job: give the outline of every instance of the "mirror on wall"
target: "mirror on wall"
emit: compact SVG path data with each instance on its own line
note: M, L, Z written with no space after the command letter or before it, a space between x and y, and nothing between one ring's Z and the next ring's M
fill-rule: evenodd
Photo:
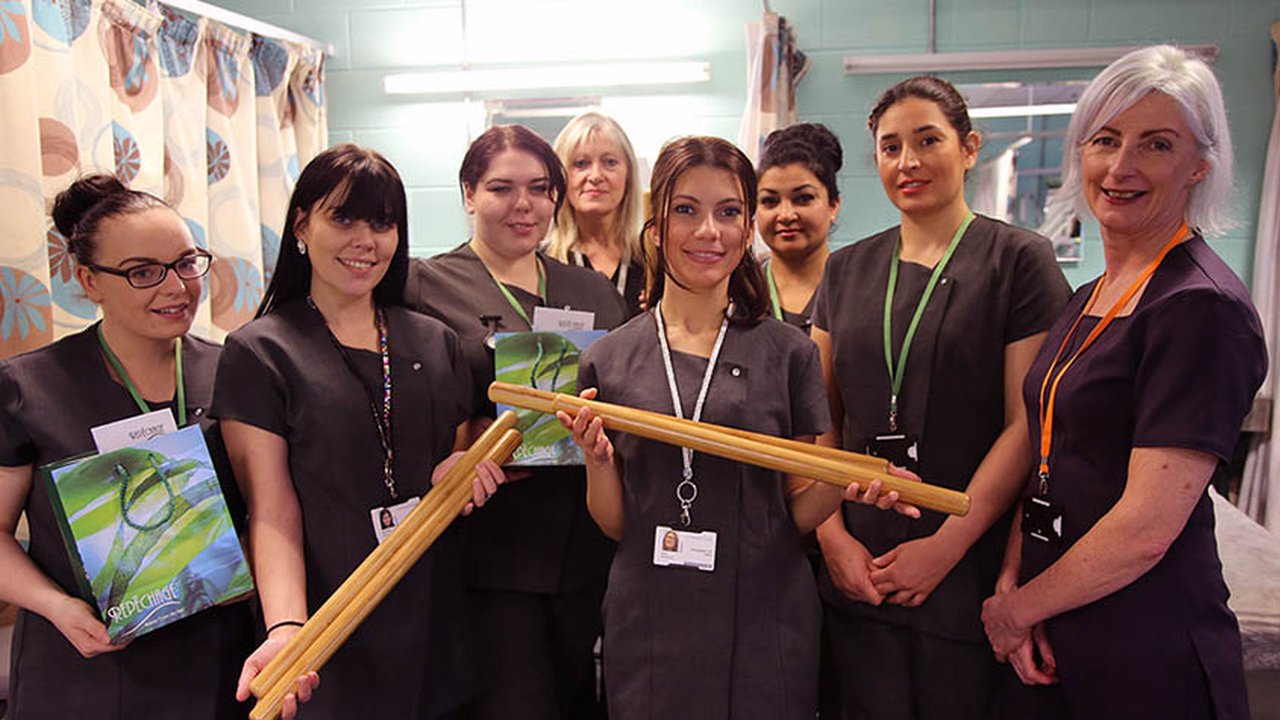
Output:
M1080 222L1070 213L1052 205L1051 200L1060 185L1064 135L1076 102L1088 83L1079 81L1030 83L1016 81L956 85L965 97L976 129L983 138L978 164L970 177L974 211L1034 230L1052 239L1059 261L1078 262L1081 258Z

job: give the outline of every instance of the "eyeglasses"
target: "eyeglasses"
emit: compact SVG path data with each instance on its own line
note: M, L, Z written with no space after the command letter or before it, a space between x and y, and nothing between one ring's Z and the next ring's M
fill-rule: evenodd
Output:
M166 279L168 271L172 270L182 280L192 280L202 277L208 273L213 259L211 254L203 250L197 250L170 263L151 262L137 265L124 270L92 264L87 265L90 269L124 278L133 288L144 289L157 286Z

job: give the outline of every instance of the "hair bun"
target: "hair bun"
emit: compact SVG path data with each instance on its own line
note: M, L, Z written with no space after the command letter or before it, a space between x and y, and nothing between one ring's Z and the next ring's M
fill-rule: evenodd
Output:
M843 152L840 142L833 132L824 125L816 123L798 123L772 132L767 137L764 144L763 156L774 160L765 164L773 164L781 159L808 156L821 165L832 175L837 174L843 165Z
M128 193L128 188L114 175L103 173L97 173L81 177L73 182L68 188L57 195L51 215L58 230L65 238L71 238L78 223L92 208L107 198Z

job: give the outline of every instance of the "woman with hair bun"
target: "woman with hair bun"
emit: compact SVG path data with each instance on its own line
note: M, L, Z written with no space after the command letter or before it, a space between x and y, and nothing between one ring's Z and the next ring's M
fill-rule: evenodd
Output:
M834 428L818 442L882 457L916 472L927 482L969 493L973 508L965 518L927 511L914 522L848 504L817 530L825 563L821 578L827 630L846 719L986 719L997 665L985 643L979 615L981 603L994 586L1008 524L1007 514L1030 468L1026 415L1018 390L1043 337L1070 293L1046 238L972 213L963 195L965 174L976 162L980 140L972 129L963 98L950 83L933 76L906 79L882 93L869 118L877 168L886 194L900 212L901 224L831 254L815 303L813 337L821 353Z
M574 417L558 414L585 452L588 478L587 504L599 527L620 543L611 571L605 606L605 680L612 720L654 720L665 718L812 720L817 709L820 605L800 538L837 508L842 492L828 485L620 433L605 434L601 420L585 408ZM710 137L684 137L666 144L656 161L651 182L653 216L646 222L651 309L586 349L578 381L585 397L809 442L829 425L817 349L803 334L771 317L765 280L748 249L756 200L755 173L745 155L728 141ZM846 497L891 508L897 493L881 496L876 482L863 494L853 485Z
M764 266L774 316L807 332L811 324L813 300L829 255L828 236L838 217L840 206L840 196L836 177L842 165L843 152L837 137L824 124L802 123L771 132L766 139L763 154L758 166L759 200L756 228L772 253Z
M14 633L8 718L232 718L244 715L233 699L237 657L248 651L249 621L245 603L212 608L121 645L112 644L97 613L81 599L45 483L32 480L37 467L95 450L89 429L153 410L170 408L179 424L198 423L203 427L234 522L243 525L243 508L225 460L218 429L208 415L220 347L189 334L212 257L196 245L182 217L157 197L129 189L111 175L92 175L77 180L56 198L52 216L76 262L75 275L87 297L101 308L102 320L49 346L0 362L0 561L0 599L21 608ZM24 511L31 531L27 553L12 536Z
M640 231L643 196L637 159L627 135L614 119L596 112L586 112L572 119L556 137L554 148L565 169L567 193L545 242L547 254L560 261L597 270L613 283L626 302L629 317L640 312L645 279Z
M581 467L536 467L508 486L483 513L468 522L467 582L479 654L478 693L471 713L476 720L595 718L604 712L597 698L594 649L601 627L600 604L613 545L591 521L584 502L586 478ZM471 396L472 412L465 434L473 438L497 416L485 392L494 378L494 333L530 330L538 307L589 312L593 329L610 330L622 323L627 312L622 297L601 273L559 262L537 249L567 195L564 171L552 147L523 125L492 126L470 145L458 173L465 208L473 220L473 236L454 250L429 259L411 261L406 295L409 306L443 321L458 334L472 384L462 389Z

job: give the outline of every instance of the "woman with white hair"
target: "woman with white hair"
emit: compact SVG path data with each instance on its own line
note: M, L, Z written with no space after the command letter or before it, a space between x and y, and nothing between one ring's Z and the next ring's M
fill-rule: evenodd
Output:
M553 148L565 167L568 193L545 243L545 251L557 260L597 270L611 280L626 302L629 318L641 312L641 296L645 286L645 274L640 235L643 195L637 159L628 137L615 120L598 112L586 112L572 119L557 136Z
M1167 45L1133 51L1104 70L1086 89L1068 129L1063 193L1100 222L1106 262L1104 275L1080 288L1046 339L1023 387L1037 463L1012 533L997 593L984 603L983 620L996 657L1010 661L1023 683L1050 687L1019 694L1014 716L1089 718L1248 718L1239 627L1230 610L1215 543L1213 510L1205 488L1230 457L1244 417L1267 368L1261 326L1244 285L1203 239L1223 228L1232 178L1232 150L1220 88L1205 63Z

